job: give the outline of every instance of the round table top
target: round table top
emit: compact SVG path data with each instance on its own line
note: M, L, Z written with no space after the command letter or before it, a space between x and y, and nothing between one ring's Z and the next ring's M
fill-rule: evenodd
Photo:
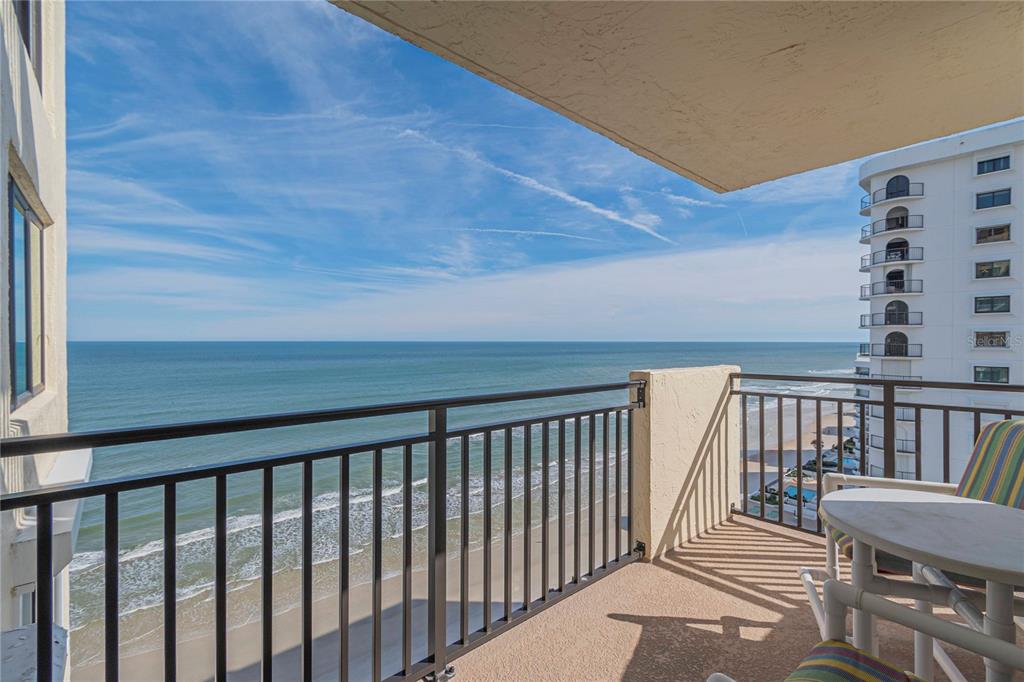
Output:
M857 488L831 492L822 498L820 508L821 518L831 526L882 551L944 570L1011 585L1024 585L1024 510L940 493L887 489Z

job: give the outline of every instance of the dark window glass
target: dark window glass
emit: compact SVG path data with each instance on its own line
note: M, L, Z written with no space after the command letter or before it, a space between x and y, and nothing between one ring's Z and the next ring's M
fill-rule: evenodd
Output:
M28 53L37 79L41 80L41 44L42 22L41 18L42 4L41 0L14 0L14 10L21 37Z
M1010 273L1010 260L1005 259L1003 260L976 263L976 278L980 279L989 278L1009 277Z
M11 180L10 191L9 235L11 271L11 316L10 323L11 345L9 349L11 361L11 385L12 397L16 405L21 397L41 389L43 383L42 264L42 232L34 215Z
M1001 296L984 296L975 298L975 313L1005 313L1010 312L1010 295L1003 295Z
M1010 157L1008 155L1000 157L977 162L977 175L985 174L1009 169L1010 165Z
M994 243L1010 240L1010 225L1000 225L990 227L976 228L976 244Z
M997 367L979 366L974 368L974 381L985 383L1009 383L1009 367Z
M13 304L12 311L13 338L14 342L13 388L15 397L29 391L28 372L28 351L27 347L28 331L28 322L26 312L27 284L26 234L27 222L22 207L16 203L13 205L11 234L13 274L13 286L11 290Z
M980 193L976 194L976 209L982 209L1006 205L1009 205L1011 201L1011 190L1008 188L995 191Z
M996 332L975 332L975 347L980 348L1003 348L1007 347L1008 332L1004 331Z
M27 0L14 0L14 9L21 37L27 49L31 52L32 48L32 12L31 3Z

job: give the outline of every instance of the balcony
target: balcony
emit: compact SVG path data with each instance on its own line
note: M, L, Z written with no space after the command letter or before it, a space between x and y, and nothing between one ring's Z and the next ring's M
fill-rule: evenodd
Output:
M859 350L859 355L874 357L889 357L918 358L922 358L922 344L902 343L865 343L860 345Z
M861 272L867 272L873 267L902 263L915 262L923 261L923 247L902 247L900 248L888 249L874 252L870 254L862 256L860 268Z
M75 447L102 448L318 424L367 421L384 416L422 418L381 425L374 439L213 463L3 495L2 511L33 511L40 539L35 557L38 603L51 604L55 504L94 497L105 519L103 572L105 656L74 667L72 678L149 679L160 669L167 675L193 678L224 677L293 679L334 678L342 664L353 679L422 678L456 664L465 679L702 678L718 669L748 680L781 678L820 638L795 568L824 564L821 521L815 510L824 472L866 472L866 445L891 453L913 451L906 440L888 443L848 410L866 402L818 393L803 395L763 385L821 384L822 377L734 373L728 366L635 372L619 383L437 399L181 424L5 439L0 454L5 459ZM159 500L165 546L175 543L179 517L198 511L177 506L176 487L199 481L210 483L212 593L203 608L215 615L208 631L190 636L189 604L177 594L176 553L155 557L152 592L174 606L144 616L119 611L119 508L140 493ZM1000 408L997 414L961 403L920 408L945 414L951 424L938 451L946 478L957 475L950 453L967 449L983 424L1024 410ZM347 500L328 519L340 539L337 557L320 560L335 567L332 581L313 581L325 567L315 562L314 485ZM276 553L274 485L296 490L295 526L301 539L294 565L283 565ZM230 533L228 491L253 497L258 534L246 547ZM909 662L912 645L906 630L882 628L887 658ZM119 630L137 632L144 626L154 645L141 652L121 652ZM942 389L1021 394L1024 386L943 385ZM232 626L244 589L252 592L253 621ZM297 602L281 613L274 591L294 583ZM370 490L356 490L351 476L356 467L373 474ZM255 575L234 576L238 552L255 562ZM980 658L952 654L973 679L981 669ZM35 631L49 643L54 630L44 607ZM837 376L825 380L858 388L874 385L871 379ZM497 409L485 423L470 421L482 405ZM349 540L366 533L366 550L353 552ZM358 498L369 514L356 517L348 511ZM640 528L638 513L665 526ZM398 493L383 488L399 471ZM37 660L44 665L53 651L40 649ZM632 472L661 471L656 481ZM401 514L384 518L400 498ZM883 471L897 472L893 457Z
M860 317L860 328L865 328L895 326L919 326L923 324L923 314L920 312L892 312L886 313L880 313L862 314Z
M896 407L894 411L895 420L905 422L912 422L916 421L915 413L915 409L910 407ZM869 415L873 418L880 419L884 419L884 407L880 405L871 405L869 408ZM882 447L880 444L878 447Z
M912 439L895 438L895 446L896 452L906 454L916 454L916 449L915 441ZM871 447L884 450L885 444L883 436L879 435L870 435L869 443Z
M901 199L920 197L924 195L924 183L910 183L902 189L898 189L882 188L868 195L862 197L860 206L862 214L873 206L881 204L885 202Z
M871 237L877 234L893 231L914 230L923 229L923 215L916 214L912 215L889 217L874 221L871 223L862 227L860 243L869 243Z
M868 300L874 297L882 296L918 294L923 292L923 280L915 279L906 280L880 281L862 285L860 289L860 300Z
M898 375L877 373L872 373L869 378L876 379L894 381L919 382L922 381L922 376L916 375ZM912 385L901 385L897 384L896 390L912 390L914 391L921 390L920 387Z

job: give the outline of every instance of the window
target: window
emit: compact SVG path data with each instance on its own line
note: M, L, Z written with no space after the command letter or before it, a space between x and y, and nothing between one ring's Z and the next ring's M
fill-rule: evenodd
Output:
M1009 169L1010 165L1010 158L1008 154L1000 157L977 162L977 174L980 175Z
M996 331L994 332L975 332L975 342L974 344L976 348L1007 348L1008 331Z
M12 400L15 405L41 390L43 385L42 246L42 230L38 220L12 179L9 183L10 209L9 222L11 308L10 324L12 381Z
M974 366L974 381L981 383L1009 383L1009 367Z
M1010 241L1010 224L1002 225L976 228L976 244L983 244Z
M999 190L980 193L976 194L976 209L984 209L1007 205L1011 204L1011 192L1010 188Z
M1010 312L1010 295L1002 295L1000 296L981 296L975 298L975 313L1006 313Z
M19 626L23 627L31 625L36 622L35 607L35 590L22 591L19 596Z
M983 262L978 262L975 264L976 268L975 278L980 279L1010 277L1010 259L1003 259L1003 260Z
M42 27L41 14L43 4L41 0L14 0L14 10L20 34L27 51L37 79L41 84L41 41Z

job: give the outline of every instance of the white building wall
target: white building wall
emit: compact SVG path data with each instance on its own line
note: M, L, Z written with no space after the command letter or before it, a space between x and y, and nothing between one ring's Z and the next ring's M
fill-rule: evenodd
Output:
M923 216L923 229L883 232L866 239L871 253L885 250L891 238L904 238L911 247L924 247L922 262L870 267L870 282L884 281L887 272L903 268L906 278L923 280L923 293L871 297L870 313L884 313L886 304L897 298L907 303L909 311L923 313L922 325L875 327L870 330L870 342L881 345L891 331L905 332L909 344L922 344L921 359L870 358L871 373L908 374L935 381L974 382L975 365L1008 367L1010 384L1024 384L1024 171L1024 123L1015 123L920 145L874 158L861 167L861 186L870 193L884 188L891 177L904 174L911 183L924 183L923 196L882 201L861 212L873 221L884 219L891 208L904 205L910 214ZM897 401L1020 409L1024 408L1024 396L1001 392L924 390L897 392ZM921 427L922 477L929 480L943 479L942 418L938 411L923 411ZM973 417L952 414L950 424L950 481L959 481L973 442ZM975 314L973 305L976 295L1011 295L1010 314ZM975 245L975 227L1011 224L1011 242ZM975 279L975 262L1010 259L1010 278ZM976 210L975 193L1010 188L1012 201L1010 206ZM1004 349L974 348L974 331L1008 331L1009 347ZM1009 154L1011 169L978 176L977 161ZM915 455L897 454L897 471L914 472ZM896 438L914 439L914 422L899 422ZM870 448L870 463L882 468L882 450ZM872 419L870 429L878 437L884 432L881 419ZM872 398L881 399L881 389L872 389Z

